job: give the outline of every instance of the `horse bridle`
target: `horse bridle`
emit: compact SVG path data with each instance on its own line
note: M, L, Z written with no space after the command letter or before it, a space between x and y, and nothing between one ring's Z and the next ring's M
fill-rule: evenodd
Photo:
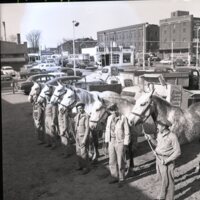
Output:
M60 102L58 103L67 109L72 109L77 101L78 98L77 97L76 91L72 89L74 93L75 97L74 101L69 105L67 106L63 104L61 104Z
M101 119L103 119L105 115L109 115L109 113L106 109L105 111L97 122L97 120L91 120L89 121L93 123L97 123L101 122Z
M144 110L142 113L143 114L139 114L135 112L131 112L131 114L138 116L143 123L147 120L150 115L148 116L145 115L146 111L148 110L151 105L152 107L152 98L148 105ZM146 119L145 120L145 118L146 118Z
M67 90L64 90L64 92L62 94L58 95L53 94L52 96L54 96L58 98L58 104L60 104L59 100L61 100L61 98L62 98L65 93L66 95Z

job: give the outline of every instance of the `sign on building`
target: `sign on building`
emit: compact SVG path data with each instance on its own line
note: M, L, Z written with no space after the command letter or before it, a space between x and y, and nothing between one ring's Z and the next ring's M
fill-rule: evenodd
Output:
M182 99L182 86L180 85L171 85L170 90L170 92L169 101L172 105L181 107Z

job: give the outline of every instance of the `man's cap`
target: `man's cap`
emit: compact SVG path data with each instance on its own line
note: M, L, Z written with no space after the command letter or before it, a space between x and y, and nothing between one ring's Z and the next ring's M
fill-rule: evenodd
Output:
M109 107L110 112L111 111L115 111L118 110L118 107L116 103L115 103Z
M164 120L161 121L161 120L156 121L157 124L161 124L160 125L169 127L172 126L172 123L166 119Z
M82 106L83 107L86 105L82 102L77 102L76 105L76 107Z

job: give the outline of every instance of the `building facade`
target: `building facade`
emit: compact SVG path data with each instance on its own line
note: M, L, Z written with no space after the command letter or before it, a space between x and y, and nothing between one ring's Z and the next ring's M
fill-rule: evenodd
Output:
M138 54L149 53L157 53L159 49L159 29L158 25L150 24L146 23L142 23L142 24L133 25L124 27L106 30L97 32L97 38L99 49L99 53L102 58L100 59L109 61L109 64L113 64L111 63L117 64L118 60L120 65L127 64L134 64L135 57L136 59L138 55Z
M200 27L200 18L196 18L189 14L189 12L185 11L175 11L171 13L171 17L169 18L160 20L160 52L163 56L165 58L171 58L175 59L179 57L186 59L187 59L192 56L196 55L197 48L197 28Z
M15 69L13 70L19 71L20 69L23 65L28 63L28 53L27 44L25 41L24 44L18 44L14 42L2 41L0 41L1 51L1 66L11 66Z
M83 38L81 39L76 39L75 42L75 54L81 54L81 52L82 48L88 48L95 47L97 45L97 41L92 39L93 38ZM63 51L68 52L68 54L73 54L73 40L69 40L67 41L62 44L58 46L58 50L60 54Z

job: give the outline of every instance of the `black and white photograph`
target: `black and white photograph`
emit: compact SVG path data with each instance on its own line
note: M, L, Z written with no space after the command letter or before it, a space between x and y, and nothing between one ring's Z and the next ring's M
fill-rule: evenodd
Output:
M28 1L12 3L0 3L0 24L1 94L2 154L2 200L170 200L200 200L200 0L134 0L132 1L102 1L50 2L46 1L40 2Z

